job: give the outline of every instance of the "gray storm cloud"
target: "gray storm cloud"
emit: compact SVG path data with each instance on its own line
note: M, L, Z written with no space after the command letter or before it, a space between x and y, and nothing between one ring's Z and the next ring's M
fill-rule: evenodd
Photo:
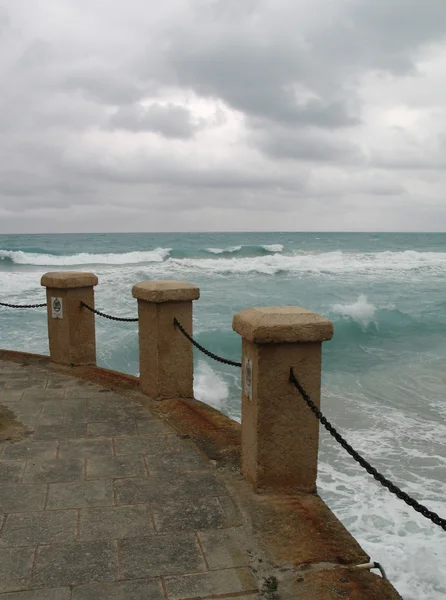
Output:
M377 230L444 229L446 225L446 204L444 200L446 156L446 3L442 0L393 0L303 0L297 3L292 0L168 0L158 5L136 0L91 3L86 0L15 0L0 11L0 232L43 231L294 229Z

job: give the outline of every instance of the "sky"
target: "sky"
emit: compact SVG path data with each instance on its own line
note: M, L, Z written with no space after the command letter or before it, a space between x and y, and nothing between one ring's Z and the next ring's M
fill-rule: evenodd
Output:
M446 0L151 0L0 0L0 233L142 231L446 231Z

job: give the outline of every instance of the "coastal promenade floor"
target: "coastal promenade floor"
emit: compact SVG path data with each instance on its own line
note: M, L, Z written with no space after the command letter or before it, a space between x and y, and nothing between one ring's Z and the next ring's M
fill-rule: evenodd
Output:
M57 372L44 366L0 360L0 406L9 408L11 420L15 418L28 429L20 436L13 427L11 439L0 440L0 600L182 600L194 598L235 598L245 600L258 598L257 581L248 565L248 556L238 542L238 530L244 519L212 462L185 436L180 435L150 409L113 390Z

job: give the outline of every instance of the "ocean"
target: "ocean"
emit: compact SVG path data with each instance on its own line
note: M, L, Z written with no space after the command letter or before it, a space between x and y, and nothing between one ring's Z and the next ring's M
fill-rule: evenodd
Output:
M213 352L240 361L241 342L231 327L233 313L254 306L300 305L326 316L334 321L334 339L323 346L323 376L322 409L347 440L379 470L416 499L446 518L446 368L446 234L322 233L137 233L133 234L0 235L0 302L33 303L46 301L39 279L44 272L58 270L88 270L98 274L100 283L96 290L96 308L117 316L136 316L136 302L131 295L132 284L149 279L180 279L200 286L202 298L194 303L194 332L198 341ZM322 497L375 561L379 561L405 600L443 600L446 593L446 532L406 506L366 474L325 431L321 431L318 489ZM240 370L214 362L197 352L195 359L195 397L216 407L234 419L240 419ZM137 325L133 323L116 323L97 317L98 364L102 366L137 375L138 371ZM16 311L0 307L0 348L48 353L45 309Z

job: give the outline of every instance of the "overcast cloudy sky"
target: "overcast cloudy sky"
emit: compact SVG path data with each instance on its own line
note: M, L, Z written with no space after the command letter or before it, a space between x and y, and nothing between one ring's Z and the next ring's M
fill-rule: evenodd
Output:
M259 230L446 230L446 0L74 0L7 0L0 8L0 232Z

